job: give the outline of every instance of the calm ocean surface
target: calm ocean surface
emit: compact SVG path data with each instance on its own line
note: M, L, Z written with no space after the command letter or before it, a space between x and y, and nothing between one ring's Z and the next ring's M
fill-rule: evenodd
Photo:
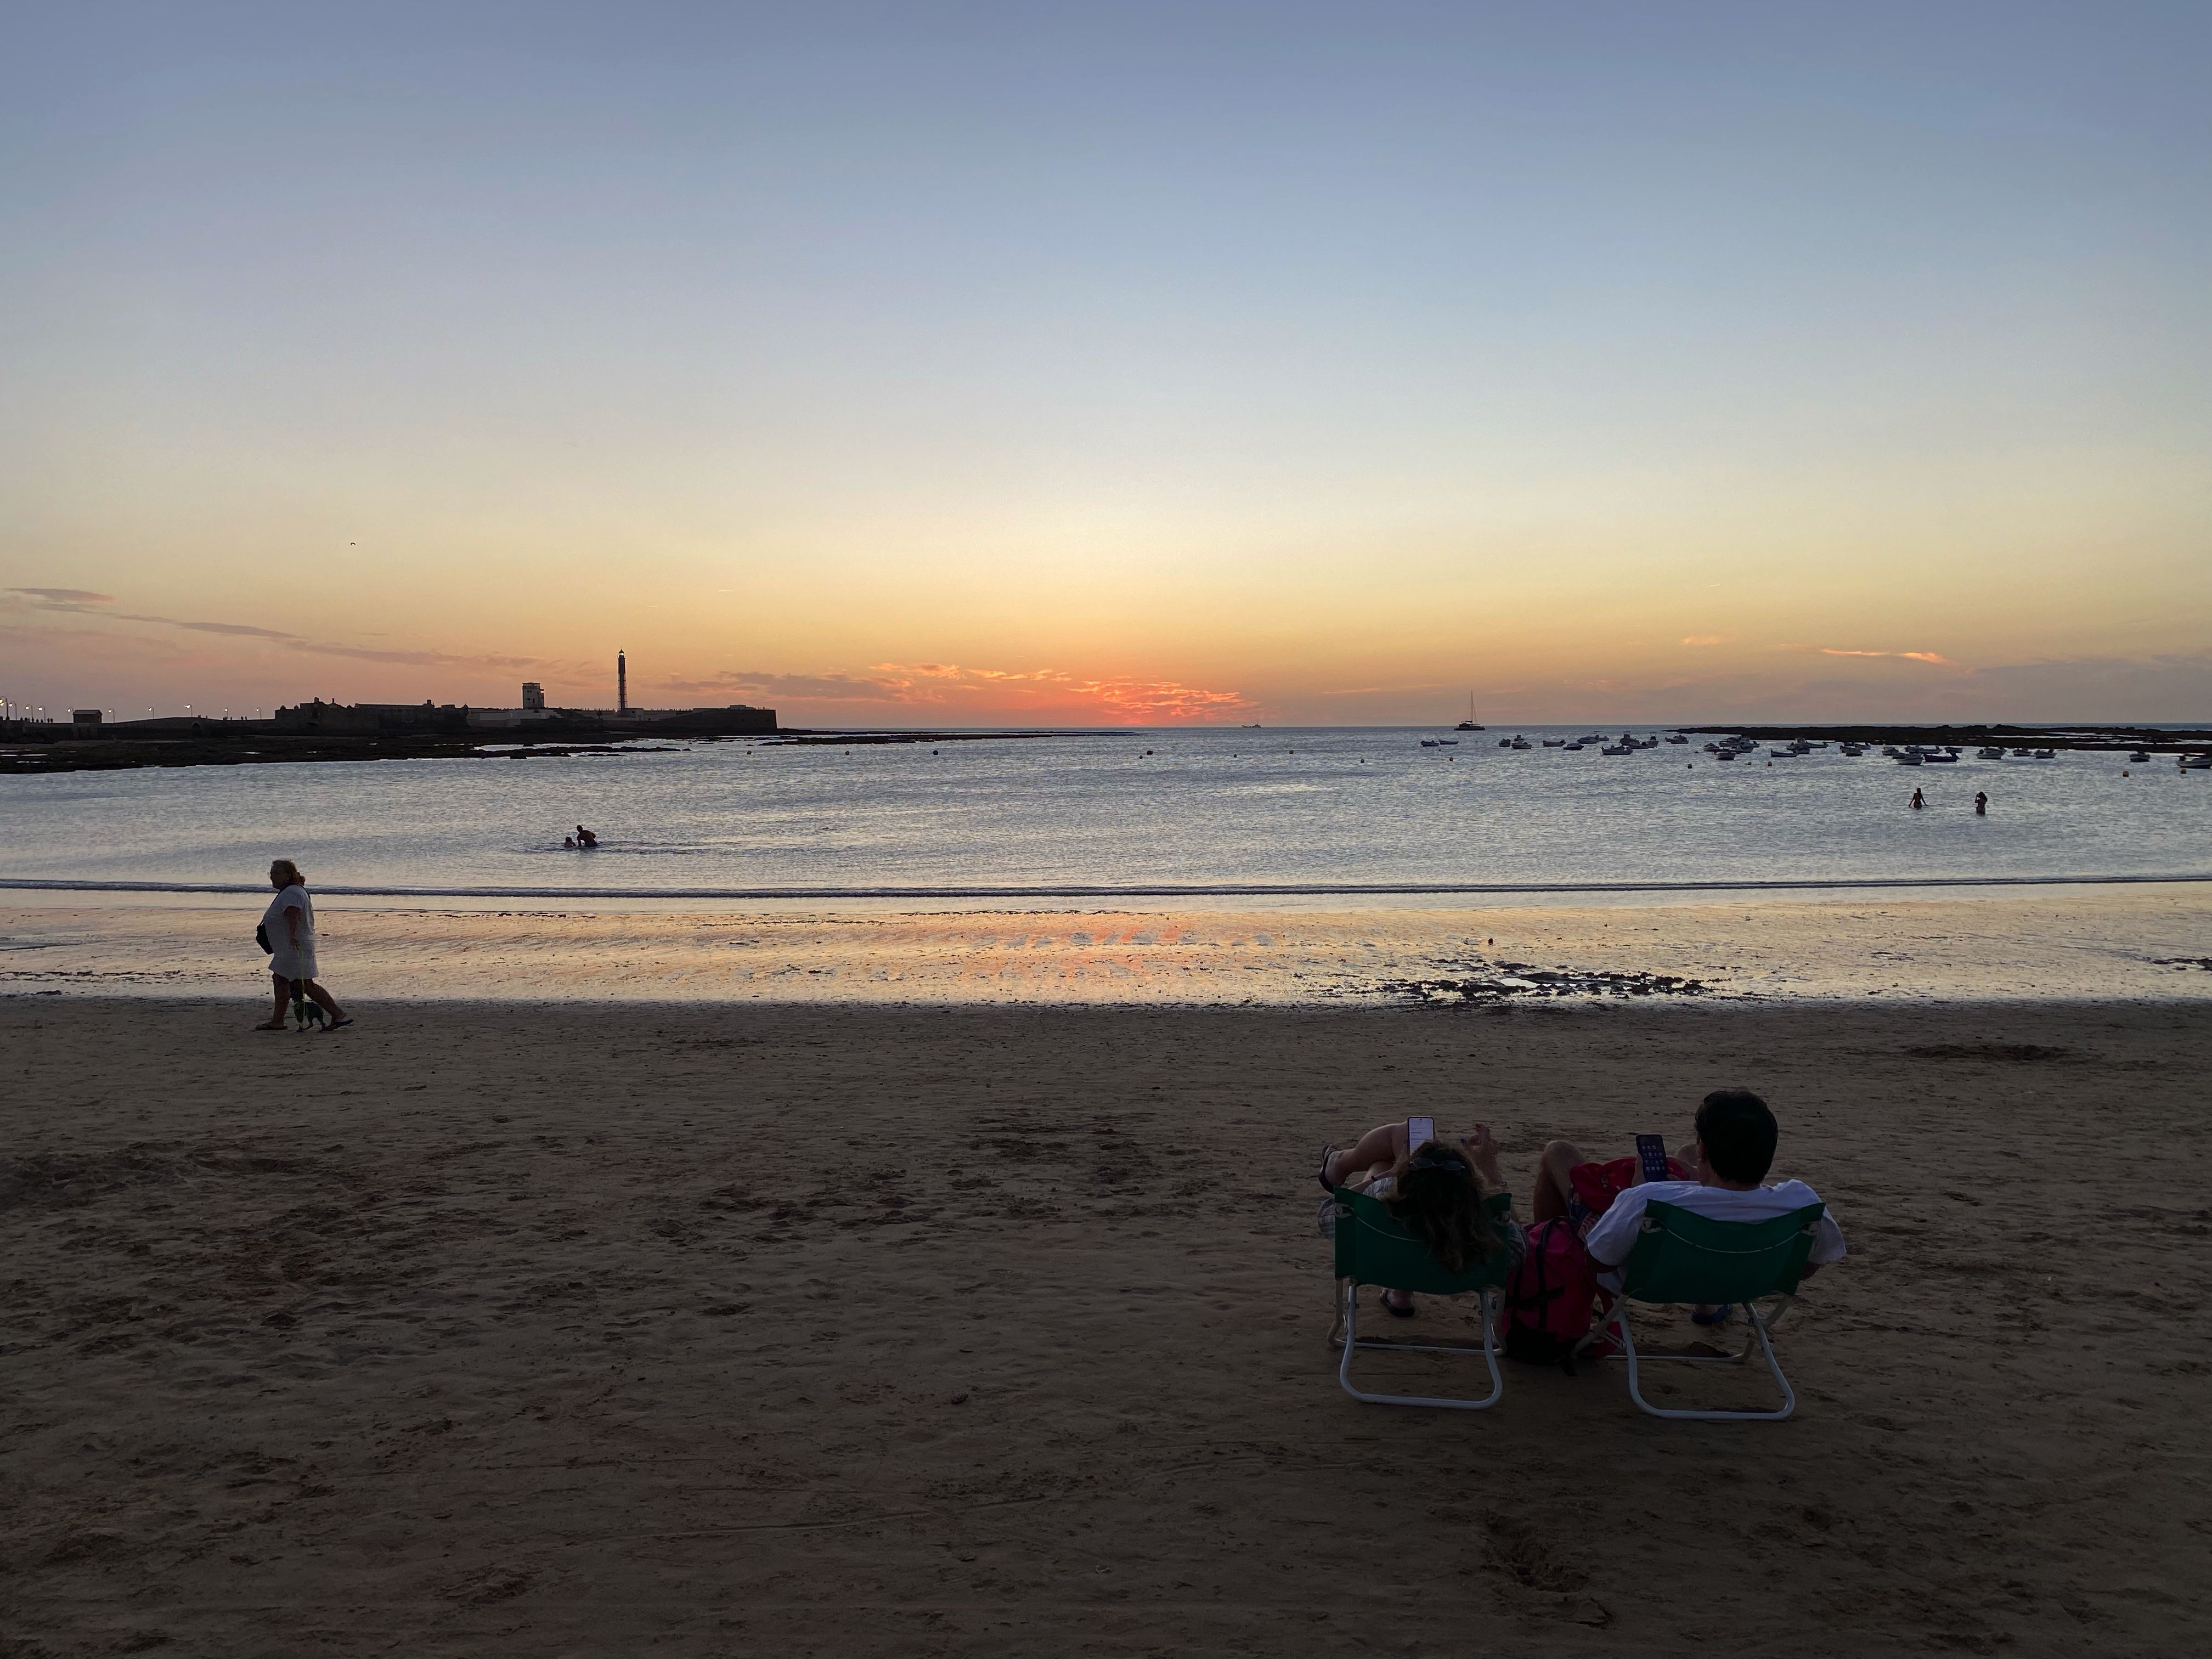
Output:
M1873 882L1905 879L2196 874L2212 869L2212 774L2179 773L2170 756L2132 768L2113 754L1904 768L1877 754L1716 763L1693 744L1619 756L1497 747L1502 732L1464 735L1455 748L1419 748L1425 729L1200 731L838 748L728 742L616 757L251 765L0 778L0 879L258 885L271 855L295 857L319 891L379 888L544 895L777 890L856 895L900 888L1273 886L1319 890L1362 884L1534 887L1592 883ZM562 831L581 821L603 837L594 853L562 851ZM1525 727L1531 742L1583 729ZM1989 817L1972 814L1977 788L1992 797ZM1927 792L1929 811L1907 810L1915 786Z

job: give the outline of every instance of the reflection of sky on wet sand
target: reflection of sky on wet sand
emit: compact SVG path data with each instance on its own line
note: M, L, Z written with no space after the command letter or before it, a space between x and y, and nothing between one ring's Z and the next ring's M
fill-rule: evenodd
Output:
M1392 982L1494 972L1504 963L1608 974L1672 974L1699 981L1723 995L1772 997L2202 997L2212 994L2212 973L2167 961L2212 956L2212 887L2037 890L1987 896L1688 905L1356 909L1039 908L1025 911L747 911L350 908L334 899L321 908L325 978L343 996L366 998L1239 1003L1315 1003L1386 995ZM264 969L246 906L96 904L59 895L24 896L0 910L0 990L244 994L258 988Z

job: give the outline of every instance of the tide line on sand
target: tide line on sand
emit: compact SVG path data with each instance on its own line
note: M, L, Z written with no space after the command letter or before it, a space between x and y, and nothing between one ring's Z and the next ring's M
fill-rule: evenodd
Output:
M322 896L531 899L694 899L784 900L1000 898L1224 897L1306 896L1522 895L1569 893L1801 891L2212 883L2212 872L2141 874L2061 873L2014 875L1753 880L1559 882L1553 883L1191 883L977 884L974 884L862 886L702 887L416 886L325 884L314 889ZM21 890L226 895L263 894L264 884L0 878L0 890Z

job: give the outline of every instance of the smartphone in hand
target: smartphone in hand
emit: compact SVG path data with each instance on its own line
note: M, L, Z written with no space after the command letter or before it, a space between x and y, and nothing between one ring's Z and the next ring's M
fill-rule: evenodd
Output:
M1418 1152L1421 1146L1436 1138L1435 1121L1432 1117L1420 1116L1410 1116L1406 1121L1407 1152L1408 1158Z
M1662 1136L1643 1133L1635 1138L1643 1182L1648 1183L1671 1181L1674 1177L1668 1165Z

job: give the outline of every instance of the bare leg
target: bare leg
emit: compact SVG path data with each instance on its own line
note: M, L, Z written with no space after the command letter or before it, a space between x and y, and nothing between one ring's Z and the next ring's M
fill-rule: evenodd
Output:
M1539 1159L1531 1208L1535 1221L1540 1222L1568 1215L1572 1191L1571 1171L1576 1164L1585 1161L1583 1152L1571 1142L1558 1139L1547 1144Z
M1401 1120L1374 1127L1352 1147L1339 1149L1328 1160L1328 1177L1334 1184L1375 1179L1388 1173L1407 1152L1405 1123ZM1408 1312L1413 1304L1410 1292L1385 1289L1381 1297L1386 1307Z
M1405 1153L1405 1126L1402 1120L1373 1128L1351 1148L1340 1148L1331 1157L1327 1174L1332 1183L1343 1182L1362 1173L1387 1173Z
M252 1029L262 1030L282 1030L286 1029L285 1017L289 998L289 981L285 976L272 974L274 1004L271 1018L268 1022Z
M306 994L325 1011L333 1021L343 1020L347 1017L331 994L316 981L309 979L305 985Z

